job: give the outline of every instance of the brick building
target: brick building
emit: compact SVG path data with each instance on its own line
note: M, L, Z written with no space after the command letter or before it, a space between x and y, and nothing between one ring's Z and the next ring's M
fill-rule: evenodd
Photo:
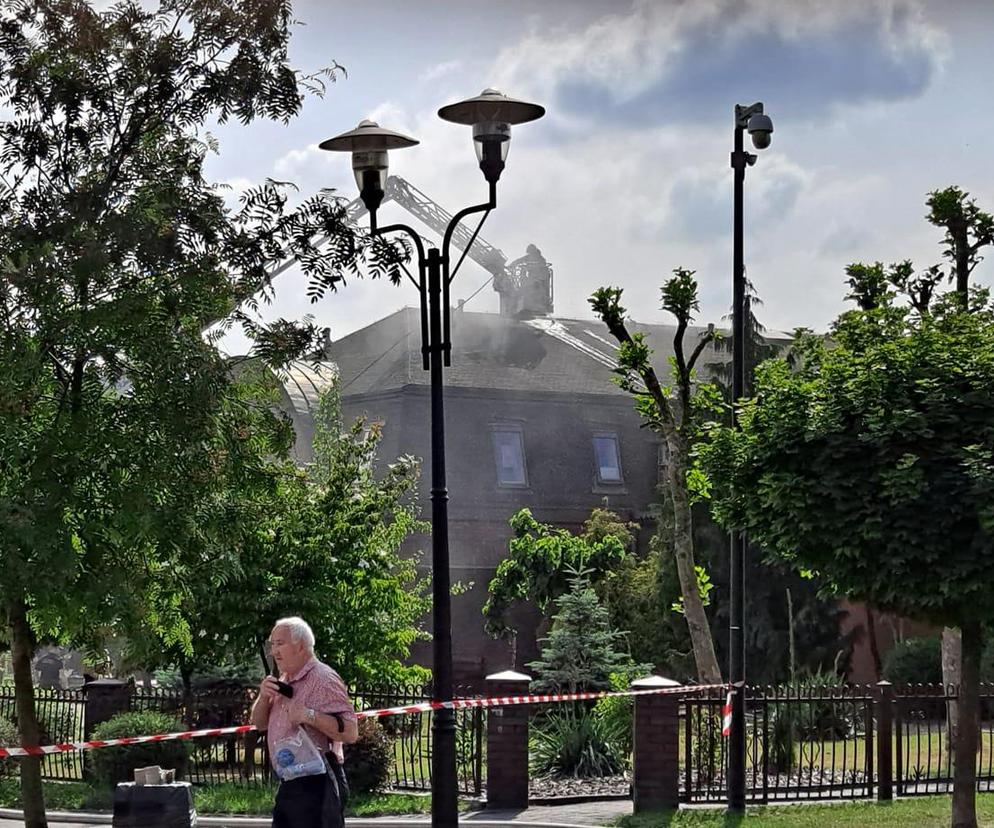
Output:
M537 655L534 632L538 616L524 607L512 618L521 632L515 645L491 639L484 632L481 611L493 572L506 553L511 533L507 520L523 506L532 509L536 519L576 530L596 507L606 505L626 519L649 527L648 515L666 458L659 436L641 426L630 397L613 383L614 346L602 322L529 313L529 298L539 293L532 284L524 300L502 301L502 314L452 311L452 366L445 370L446 438L452 580L474 584L467 592L453 597L453 657L457 681L470 681L499 670L521 668ZM380 457L385 463L402 454L430 458L429 375L422 368L419 312L416 308L405 308L326 346L327 365L318 372L302 366L289 377L285 407L293 416L298 435L297 454L302 463L309 459L314 425L309 411L320 388L337 378L346 419L362 414L384 423ZM632 324L631 329L646 332L661 376L667 376L675 327ZM426 461L419 490L423 515L430 516L430 468ZM409 538L407 551L424 550L423 563L430 567L430 537ZM728 362L728 355L708 347L701 361ZM419 662L430 663L430 644L414 654ZM703 329L689 329L685 340L693 347ZM551 299L533 300L547 310Z

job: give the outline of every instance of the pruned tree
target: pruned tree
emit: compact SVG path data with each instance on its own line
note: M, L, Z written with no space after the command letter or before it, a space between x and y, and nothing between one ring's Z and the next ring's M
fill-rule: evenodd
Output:
M700 450L703 467L711 480L715 514L724 525L745 531L772 556L814 576L828 593L868 602L885 610L962 630L961 678L958 695L959 733L956 742L952 826L976 826L975 793L979 674L984 622L991 619L990 603L985 597L994 555L994 313L987 290L972 289L965 301L959 287L943 295L936 290L943 274L931 269L916 276L908 262L893 266L857 265L847 268L852 297L859 307L842 315L832 327L830 341L803 334L794 345L800 364L793 368L781 360L770 360L758 369L755 398L743 407L740 432L720 427ZM905 292L911 278L922 279L911 294Z
M685 616L690 634L699 681L711 684L720 683L722 678L701 593L693 538L692 491L703 482L692 467L690 453L702 425L701 412L713 412L718 407L719 393L712 384L695 382L695 367L703 351L716 337L711 326L687 355L683 338L699 306L694 271L678 268L662 288L662 308L677 318L672 365L674 386L666 387L660 381L650 361L651 350L642 333L629 333L626 322L626 309L620 305L621 288L601 288L589 299L593 309L619 343L617 372L620 386L634 397L636 411L648 426L663 436L668 452L666 496L671 500L673 519L673 550L676 559Z

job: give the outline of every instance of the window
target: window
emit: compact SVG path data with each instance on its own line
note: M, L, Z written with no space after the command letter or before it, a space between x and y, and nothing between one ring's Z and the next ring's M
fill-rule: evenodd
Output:
M526 486L527 482L524 455L522 431L518 428L510 427L494 428L493 435L498 484L502 486Z
M623 483L618 440L617 435L612 433L602 433L593 435L594 458L597 471L597 479L599 483Z

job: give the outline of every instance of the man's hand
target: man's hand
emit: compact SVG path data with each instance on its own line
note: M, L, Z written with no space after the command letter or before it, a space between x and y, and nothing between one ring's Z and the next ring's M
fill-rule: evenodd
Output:
M278 682L276 678L272 676L266 676L260 684L259 689L259 696L271 705L275 701L280 697Z
M289 721L296 725L309 724L314 725L308 716L308 708L302 702L293 700L286 700L285 707Z

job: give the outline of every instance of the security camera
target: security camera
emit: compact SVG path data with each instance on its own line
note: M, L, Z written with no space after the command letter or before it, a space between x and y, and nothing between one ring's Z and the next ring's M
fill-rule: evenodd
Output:
M750 117L747 125L747 129L752 139L753 145L758 149L765 149L771 144L771 137L774 130L771 119L766 114L755 114Z

